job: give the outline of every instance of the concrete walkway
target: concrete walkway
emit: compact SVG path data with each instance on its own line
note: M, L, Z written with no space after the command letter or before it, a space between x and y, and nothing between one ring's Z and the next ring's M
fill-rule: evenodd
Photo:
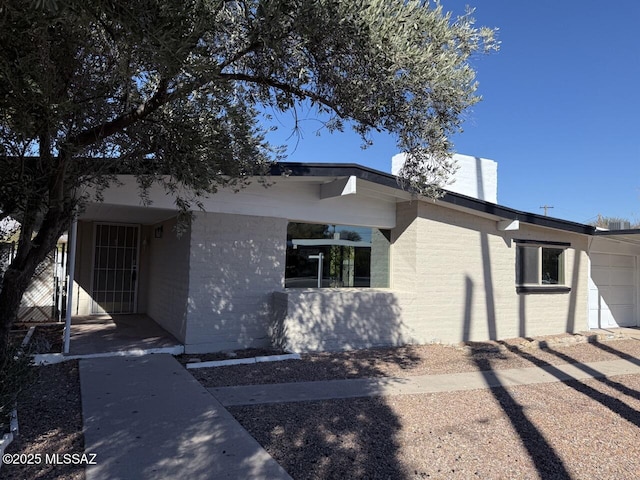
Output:
M80 376L84 425L85 453L96 453L96 464L86 469L86 480L151 479L290 479L290 477L241 425L171 356L162 354L139 357L121 357L86 359L80 360Z
M428 375L398 378L372 378L261 385L222 387L207 389L225 406L232 406L309 401L376 396L432 393L525 385L633 374L640 374L640 360L612 360L589 363L564 364L549 366L437 375Z

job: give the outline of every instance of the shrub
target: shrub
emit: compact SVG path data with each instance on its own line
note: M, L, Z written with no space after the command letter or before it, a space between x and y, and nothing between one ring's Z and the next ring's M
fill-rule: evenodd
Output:
M20 392L30 384L33 380L35 372L29 350L29 348L23 349L18 342L12 342L7 352L5 358L0 359L0 436L9 431L10 414L15 407L17 398Z

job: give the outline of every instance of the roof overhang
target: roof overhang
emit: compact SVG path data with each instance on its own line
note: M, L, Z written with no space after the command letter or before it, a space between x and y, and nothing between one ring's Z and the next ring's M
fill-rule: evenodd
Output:
M89 203L78 218L83 221L91 221L109 223L126 223L148 225L159 223L177 215L177 210L158 208L143 206L131 206L117 205L102 203Z
M407 201L416 197L401 187L398 177L394 175L354 164L324 163L295 163L283 162L272 166L271 176L302 177L324 177L327 182L331 178L355 177L366 182L365 190L369 190L370 194L382 193L389 197L393 197L397 201ZM469 212L482 216L502 221L515 221L559 230L588 235L595 233L595 227L565 220L521 211L464 195L447 191L444 196L436 200L436 203L452 208ZM358 187L359 194L364 188ZM433 201L424 197L422 200Z
M599 230L592 234L596 237L601 237L633 245L640 247L640 229L631 229L629 230L611 230L607 231Z
M596 229L592 226L517 210L461 194L447 191L443 196L435 200L425 197L421 198L402 188L399 178L392 174L349 163L315 163L282 162L273 164L268 174L275 183L294 185L298 183L315 186L318 198L322 204L327 201L327 207L317 205L317 209L330 209L335 213L335 199L344 198L351 206L355 197L360 199L359 207L370 206L369 216L365 220L370 223L375 220L372 216L381 214L373 206L390 206L396 203L417 200L433 202L444 207L462 211L498 221L498 230L516 230L521 223L586 235L596 235ZM163 192L158 193L151 206L134 206L133 202L139 203L138 192L134 189L126 192L128 203L122 200L122 190L118 191L115 198L105 198L105 203L90 203L80 218L84 220L154 224L175 216L177 212L175 206ZM230 213L238 213L235 198L225 198L222 189L208 205L214 212L222 203ZM619 231L614 234L622 241L633 243L639 241L638 231ZM258 207L248 214L261 214L272 212L275 207L260 201ZM611 232L598 232L599 235L615 235ZM286 189L281 192L286 195L291 191ZM393 223L387 218L385 225Z

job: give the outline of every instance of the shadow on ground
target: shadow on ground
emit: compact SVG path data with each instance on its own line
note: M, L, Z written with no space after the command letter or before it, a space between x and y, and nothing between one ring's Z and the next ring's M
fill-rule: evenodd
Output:
M384 397L277 404L228 408L232 414L295 480L310 479L349 478L362 479L385 478L402 479L410 476L405 467L398 460L399 445L397 438L401 428L399 419ZM410 346L400 349L376 349L375 359L367 358L355 352L350 356L337 353L319 361L320 365L311 365L317 377L318 369L325 371L319 375L329 378L355 378L384 376L380 363L393 363L403 369L409 369L420 360L413 355ZM259 371L264 372L264 364Z
M340 400L230 408L231 413L267 450L290 475L297 480L310 479L350 478L359 479L390 478L397 479L408 478L408 473L396 458L399 447L396 437L401 426L392 410L380 396L375 398ZM258 427L269 422L270 428ZM313 416L308 415L312 405Z
M522 404L518 402L509 389L498 387L489 390L509 420L512 427L517 434L531 459L540 478L570 479L571 475L564 461L544 435L528 417ZM640 426L640 413L622 401L596 389L577 379L562 381L567 377L552 363L504 341L496 341L507 351L525 360L533 366L541 367L560 380L563 384L593 400L636 426ZM480 233L481 252L483 257L487 328L492 340L498 340L495 300L488 239L486 233ZM565 332L573 332L575 328L577 278L580 266L580 257L577 256L573 266L572 285L573 292L569 302ZM482 371L489 386L489 378L495 381L495 377L491 373L493 359L483 356L481 348L471 345L471 355L478 369ZM464 341L469 342L473 314L470 300L473 296L473 282L467 281L467 299L463 320ZM567 363L572 363L584 371L593 375L600 374L596 370L580 362L569 355L548 347L544 351ZM638 399L638 392L622 384L608 378L600 377L595 380L632 398ZM526 337L525 326L525 309L526 295L519 294L519 332L522 337ZM638 360L607 345L595 344L602 350L637 364Z

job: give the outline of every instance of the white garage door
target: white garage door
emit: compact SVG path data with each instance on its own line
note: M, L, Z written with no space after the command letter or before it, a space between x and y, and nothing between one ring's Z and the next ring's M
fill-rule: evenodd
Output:
M589 283L589 327L594 328L633 326L638 326L637 304L638 298L638 282L637 261L635 256L610 254L601 254L593 253L590 255L591 261L591 277Z

